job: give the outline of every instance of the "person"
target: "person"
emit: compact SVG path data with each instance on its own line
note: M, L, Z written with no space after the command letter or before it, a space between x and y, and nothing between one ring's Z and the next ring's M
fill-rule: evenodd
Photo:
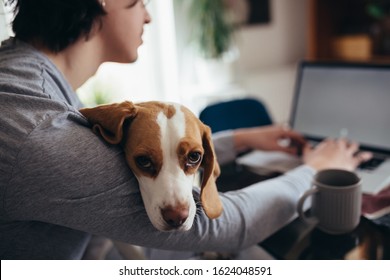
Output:
M294 217L296 204L301 194L310 187L310 183L316 170L327 168L342 168L353 169L370 155L358 153L358 144L342 140L326 140L314 148L305 145L303 152L304 165L274 179L259 183L237 191L220 194L224 209L223 214L216 220L209 220L202 211L198 211L193 227L187 232L162 232L155 229L148 220L141 198L136 179L125 164L123 152L119 147L107 145L93 134L87 121L78 111L82 106L75 92L97 69L104 62L130 63L136 61L138 56L137 49L142 43L143 26L152 20L142 0L7 0L15 4L16 13L12 26L15 36L2 43L0 53L0 259L81 259L92 234L150 248L185 251L238 251L256 244L274 232ZM214 137L217 155L222 163L232 159L240 149L252 148L268 150L285 149L289 152L295 152L294 148L279 147L276 142L281 138L289 138L295 143L303 143L303 138L295 132L279 126L228 131ZM194 199L198 200L198 193L194 188Z

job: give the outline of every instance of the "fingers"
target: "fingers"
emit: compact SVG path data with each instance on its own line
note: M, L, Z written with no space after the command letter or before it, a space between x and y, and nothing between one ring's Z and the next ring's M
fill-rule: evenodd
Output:
M355 162L356 166L356 167L360 165L360 164L369 160L373 157L373 154L369 152L358 152L360 153L356 153L354 157Z
M282 131L281 136L290 140L290 145L282 147L280 149L290 154L307 155L313 151L317 151L325 154L334 153L341 155L344 154L344 159L346 165L353 165L356 167L362 163L372 158L372 154L368 152L359 152L359 144L346 138L333 139L329 138L322 141L314 148L311 147L300 133L290 129L287 125L282 125L278 128Z
M307 143L306 142L305 138L299 133L293 130L291 130L285 127L283 127L283 132L282 136L286 138L289 138L296 143L303 144Z
M283 147L279 148L280 151L293 155L300 155L302 153L302 149L297 147L291 146L287 147Z
M344 152L346 156L348 156L352 162L355 168L361 164L362 163L371 159L373 155L369 152L360 152L359 149L359 145L356 141L351 141L345 138L341 138L336 140L328 139L324 141L324 145L333 145L338 147L340 153Z
M350 157L355 157L355 156L359 151L359 145L357 142L348 140L349 139L343 138L342 138L334 140L330 139L329 138L326 142L327 145L332 145L332 144L337 147L340 151L341 152L345 152L346 155Z
M349 139L343 138L334 139L330 138L327 138L318 145L319 146L332 146L336 148L336 147L343 150L347 151L348 154L352 155L358 151L359 149L359 145L357 142L348 140Z
M345 149L348 155L351 156L357 153L359 149L359 145L357 142L348 140L348 139L345 138L341 138L336 140L337 144L343 149Z

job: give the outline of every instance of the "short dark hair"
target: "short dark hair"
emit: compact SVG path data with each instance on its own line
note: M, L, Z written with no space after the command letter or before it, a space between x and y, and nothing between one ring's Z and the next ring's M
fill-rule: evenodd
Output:
M98 0L4 0L6 5L14 5L15 16L12 24L12 28L16 38L29 42L36 42L40 44L54 52L58 52L64 49L76 41L82 36L88 37L96 21L102 16L106 14Z

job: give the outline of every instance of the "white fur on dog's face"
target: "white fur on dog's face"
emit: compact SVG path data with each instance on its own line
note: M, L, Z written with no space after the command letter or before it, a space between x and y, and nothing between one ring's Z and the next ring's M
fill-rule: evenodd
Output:
M147 213L153 225L158 229L163 231L172 230L189 230L192 226L196 211L196 207L192 193L196 171L199 167L204 152L201 133L197 125L188 121L182 107L176 104L172 104L165 108L155 109L148 107L143 110L141 103L138 116L129 127L127 141L125 145L126 157L129 164L138 180ZM182 212L186 217L183 222L174 226L168 222L163 216L164 209ZM143 122L142 133L135 131L137 127L139 131L142 126L135 123L139 120ZM199 162L195 161L199 155Z

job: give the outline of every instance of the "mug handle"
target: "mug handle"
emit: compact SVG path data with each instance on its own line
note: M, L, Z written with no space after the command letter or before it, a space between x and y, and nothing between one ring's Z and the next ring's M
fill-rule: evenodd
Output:
M300 218L302 218L305 222L309 224L313 224L318 223L318 219L317 218L313 216L309 217L306 215L305 214L303 210L303 206L305 201L309 196L314 194L318 192L319 191L317 187L313 187L304 193L299 200L297 206L297 210Z

